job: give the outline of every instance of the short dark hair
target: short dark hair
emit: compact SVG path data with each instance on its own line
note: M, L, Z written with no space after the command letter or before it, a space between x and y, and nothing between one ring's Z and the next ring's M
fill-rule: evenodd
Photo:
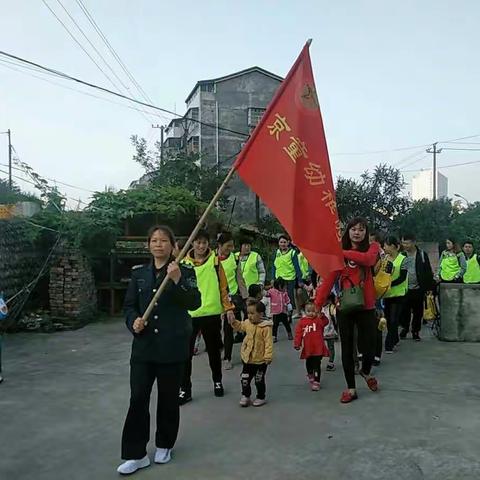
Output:
M147 241L149 245L153 235L156 231L160 231L166 235L169 239L172 246L174 248L176 244L176 240L175 235L173 231L169 226L163 225L153 225L148 231L147 237L148 239Z
M248 293L249 297L251 297L255 298L261 293L262 289L261 285L255 284L251 284L248 289Z
M474 247L474 243L472 241L468 240L466 241L464 241L463 246L468 245L472 245L470 246Z
M256 312L261 314L265 314L266 310L266 307L264 303L260 301L249 301L247 305L247 306L251 307L255 307Z
M284 288L285 286L285 281L282 277L278 277L278 278L274 280L274 288L278 290L280 290Z
M193 240L194 241L203 239L207 241L208 242L210 242L210 237L209 233L205 230L204 229L200 229L195 236Z
M416 235L412 232L407 232L402 235L402 239L407 241L411 241L415 242L416 240Z
M388 245L393 245L397 247L398 248L400 247L400 243L397 237L396 237L392 235L391 236L387 236L387 237L385 240L385 244Z
M364 252L368 251L370 246L369 241L369 233L368 222L365 218L361 217L355 217L349 221L347 225L344 233L342 237L342 248L345 250L352 250L352 243L349 234L349 230L355 226L359 224L365 228L366 232L364 240L359 244L358 249L359 251Z
M252 245L253 243L253 242L252 238L248 237L243 237L241 240L241 245Z
M369 237L373 237L375 241L379 243L379 244L383 244L385 240L384 235L380 232L376 230L371 232L370 231Z
M283 239L287 241L288 242L292 241L291 240L286 234L282 234L278 237L278 241L282 240Z
M217 242L220 245L222 245L229 242L233 240L233 236L231 232L224 231L226 232L221 232L218 237Z

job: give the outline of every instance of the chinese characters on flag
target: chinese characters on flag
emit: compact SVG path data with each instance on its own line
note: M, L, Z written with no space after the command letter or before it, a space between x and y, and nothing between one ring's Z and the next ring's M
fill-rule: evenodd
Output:
M323 125L315 88L309 52L308 42L273 99L257 127L237 159L236 168L241 178L262 200L279 220L290 235L294 244L298 246L315 270L322 276L343 268L343 257L340 244L341 226L338 218L335 194Z

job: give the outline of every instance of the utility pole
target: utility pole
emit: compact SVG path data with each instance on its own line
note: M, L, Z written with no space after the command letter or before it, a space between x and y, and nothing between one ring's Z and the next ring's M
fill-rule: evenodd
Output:
M428 153L432 153L433 155L433 166L432 170L433 178L433 193L432 198L434 201L437 200L437 166L436 155L441 153L442 149L437 149L437 146L438 142L436 142L432 144L432 148L427 149L426 152Z
M153 125L152 123L152 128L160 129L160 159L161 163L163 163L164 153L164 126L162 125Z
M10 191L12 188L12 152L11 137L11 133L10 129L7 130L8 140L8 147L9 167L9 185Z

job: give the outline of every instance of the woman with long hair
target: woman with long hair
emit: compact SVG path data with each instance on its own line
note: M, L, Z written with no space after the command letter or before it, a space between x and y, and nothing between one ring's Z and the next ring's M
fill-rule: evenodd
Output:
M439 282L448 283L463 283L463 277L467 268L467 264L465 256L459 244L453 237L446 238L446 249L441 253L437 278Z
M150 399L153 382L157 382L158 397L157 401L155 442L156 446L155 463L166 464L171 458L171 452L177 437L180 416L178 394L185 364L190 355L190 338L192 331L192 320L187 310L194 310L200 306L201 300L193 267L177 264L173 253L176 243L172 230L166 226L155 226L150 229L148 236L148 247L152 256L151 261L146 265L133 266L131 279L126 295L124 305L127 326L133 335L133 340L130 363L130 383L131 393L129 410L125 421L122 438L122 458L126 461L117 468L118 473L126 475L149 466L150 462L146 449L150 434ZM158 288L166 277L169 279L166 289L158 299L150 317L144 320L143 315Z
M354 355L356 349L354 332L357 327L359 349L362 353L362 367L359 373L365 380L369 389L377 392L379 382L370 374L374 358L378 323L375 313L376 298L372 270L378 260L379 252L379 244L375 242L369 243L369 234L367 221L363 218L354 218L348 224L342 239L343 254L345 263L343 271L331 273L317 289L315 303L318 309L323 308L333 287L337 281L340 290L337 317L341 342L343 367L347 388L342 394L340 401L344 403L348 403L358 398L356 389Z

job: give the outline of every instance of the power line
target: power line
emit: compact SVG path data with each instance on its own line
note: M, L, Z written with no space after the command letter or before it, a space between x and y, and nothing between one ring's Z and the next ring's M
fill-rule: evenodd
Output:
M117 90L121 90L115 82L111 78L102 68L81 43L73 34L70 30L60 18L48 4L46 0L42 0L43 3L52 14L62 26L68 34L89 58L93 62L97 68ZM76 25L77 27L98 54L102 60L106 63L102 56L89 40L86 36L83 31L78 25L75 21L70 15L61 2L58 0L57 1ZM151 121L146 117L145 112L142 114L149 123ZM107 63L107 66L111 69ZM123 84L121 80L119 82ZM116 76L115 72L112 71Z
M110 43L95 20L82 1L83 0L76 0L77 3L82 10L86 17L97 33L109 50L110 52L128 77L135 86L139 92L142 97L148 102L153 103L149 96L136 80Z
M480 148L456 148L442 147L442 150L462 151L480 151Z
M477 161L466 162L462 163L452 164L442 166L438 166L438 169L454 168L455 167L464 166L469 165L476 164L480 163L480 160L475 160ZM425 170L423 169L417 169L413 170L406 170L404 171L405 173L410 172L415 172Z
M80 187L60 181L59 180L47 177L43 177L46 179L68 187L84 191L90 193L95 193L97 192L81 187ZM19 171L23 173L27 173L22 169L18 167L12 167L12 169ZM9 166L6 164L0 163L1 166ZM12 148L14 148L13 145Z
M105 101L115 105L142 113L144 110L137 108L133 106L114 101L108 98L103 97L64 85L47 79L37 75L32 74L15 67L7 65L2 66L9 69L32 77L51 84L60 88L66 89L87 96ZM37 69L27 67L13 62L9 62L3 59L0 59L0 64L6 63L30 70L39 73L43 74L48 75L46 72L42 72ZM149 115L166 120L170 120L166 116L153 112L149 112ZM49 75L55 78L59 78L58 75Z
M76 82L118 97L149 108L166 113L170 115L197 123L201 125L231 133L245 137L249 137L250 133L234 131L235 130L200 121L200 120L190 117L185 117L169 110L135 99L103 87L99 86L64 73L14 55L0 50L0 55L2 55L28 65L34 66L40 69L54 74L62 78Z

